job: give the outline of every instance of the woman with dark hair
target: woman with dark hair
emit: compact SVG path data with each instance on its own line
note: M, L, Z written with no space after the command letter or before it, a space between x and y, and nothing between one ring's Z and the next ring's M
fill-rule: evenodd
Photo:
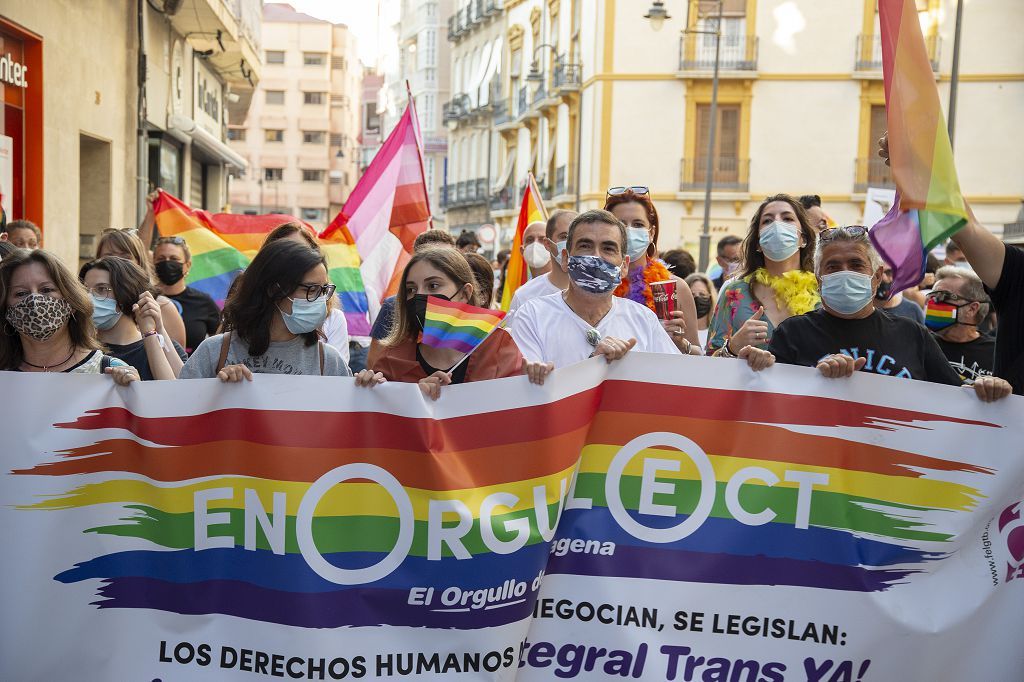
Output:
M131 260L110 256L87 263L80 271L79 278L91 295L93 306L92 318L100 340L112 355L138 370L141 380L176 379L187 357L183 348L172 340L169 352L164 347L161 311L152 293L151 283L146 272Z
M747 344L765 350L777 326L790 317L804 314L820 307L820 297L813 269L813 262L816 237L802 205L794 198L785 194L776 194L767 198L760 204L751 221L746 237L741 245L742 261L738 274L722 286L708 336L708 351L717 356L733 357Z
M716 291L712 280L704 273L693 272L684 279L692 291L698 318L698 332L702 347L706 345L707 337L716 298Z
M672 280L675 284L675 309L662 324L676 346L684 354L702 354L697 331L697 317L692 294L683 280L671 273L662 261L656 258L659 233L659 219L647 186L611 187L606 196L605 210L610 212L626 226L629 267L628 273L615 290L615 296L627 298L656 311L651 283Z
M106 373L112 375L117 384L126 385L139 378L138 372L120 360L103 354L92 320L93 307L89 296L71 272L56 257L44 250L20 250L0 261L0 314L3 320L3 332L0 336L0 370L94 374Z
M479 300L480 307L487 308L492 308L494 296L494 273L491 262L485 257L477 253L466 253L464 255L474 275L477 286L476 290Z
M291 240L283 239L265 245L249 264L237 289L226 302L225 309L228 323L226 331L203 341L182 369L181 378L219 378L225 382L252 380L254 373L338 376L349 376L349 370L337 350L323 341L319 329L328 315L328 301L336 289L329 283L325 259L322 253Z
M358 385L369 386L386 381L417 382L424 393L433 399L439 398L441 386L519 375L524 371L524 360L514 340L503 328L496 329L463 363L466 354L454 349L436 348L417 341L424 324L428 296L479 306L478 285L473 272L463 254L451 247L432 247L416 252L403 271L399 292L404 303L395 307L395 319L389 336L384 339L382 351L370 368L357 375Z
M96 259L113 256L130 260L144 270L151 285L155 287L156 279L149 253L139 236L137 230L130 228L119 229L115 228L106 228L100 235L95 254ZM162 319L162 334L165 340L165 348L170 348L173 341L184 348L186 340L185 324L181 316L181 312L175 302L157 292L156 300L160 308Z

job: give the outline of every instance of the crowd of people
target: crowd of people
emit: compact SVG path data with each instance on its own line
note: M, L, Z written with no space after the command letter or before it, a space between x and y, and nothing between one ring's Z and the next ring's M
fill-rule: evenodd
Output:
M235 278L222 309L207 295L186 285L192 259L186 240L172 236L146 243L135 229L108 229L100 236L95 255L77 274L42 246L41 230L24 219L0 224L0 371L107 373L121 386L137 381L219 377L224 382L253 381L255 373L354 377L356 385L369 389L387 382L418 383L424 394L436 400L447 385L522 375L541 385L552 371L598 355L611 363L631 352L709 356L699 362L739 359L755 372L779 363L815 367L825 377L841 379L856 371L969 387L985 402L1024 392L1024 252L1003 244L973 218L944 248L945 263L932 256L919 286L903 292L891 292L893 273L873 248L864 226L831 226L817 196L771 195L759 204L744 236L729 235L718 241L714 269L698 273L691 254L679 249L659 251L659 214L645 185L610 187L603 208L579 213L562 210L526 228L519 247L531 278L515 291L505 322L471 352L426 344L421 338L430 297L481 308L499 306L507 264L482 257L475 234L429 230L418 236L396 295L382 301L366 358L350 356L346 322L316 238L303 223L287 222L271 232L244 272ZM880 152L887 159L885 137Z

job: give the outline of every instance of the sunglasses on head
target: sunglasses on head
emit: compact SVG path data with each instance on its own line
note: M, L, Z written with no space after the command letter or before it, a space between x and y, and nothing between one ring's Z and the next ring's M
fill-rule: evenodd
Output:
M130 235L137 236L138 234L138 228L104 228L101 233L103 235L115 233L119 232L123 232Z
M868 233L868 227L857 225L850 226L844 226L822 229L818 234L818 239L819 243L824 243L832 240L841 234L854 239L866 238Z
M157 244L172 244L180 246L186 245L186 241L182 237L178 236L165 236L161 237L157 240Z
M616 196L631 193L637 195L647 195L649 192L649 188L645 186L618 186L616 187L612 187L607 190L607 196Z

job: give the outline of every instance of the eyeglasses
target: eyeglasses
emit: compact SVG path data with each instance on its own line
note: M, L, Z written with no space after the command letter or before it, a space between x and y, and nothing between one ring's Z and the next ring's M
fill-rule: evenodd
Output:
M859 239L866 238L868 233L868 227L857 225L850 226L844 226L822 229L818 234L818 243L824 243L833 240L841 234L854 239Z
M317 300L322 296L329 298L334 295L337 287L331 283L327 285L300 285L297 289L304 289L306 293L305 297L307 301L312 302Z
M966 304L974 302L984 303L988 301L977 301L960 296L952 292L939 290L934 290L925 295L926 301L938 303L962 304Z
M172 244L185 247L186 243L185 239L179 236L164 236L157 239L157 244Z
M136 236L138 235L138 228L104 228L100 234L103 235L121 232L131 235Z
M628 193L631 193L637 195L647 195L649 192L649 188L645 186L619 186L615 187L612 187L607 190L607 196L616 196Z
M89 293L99 300L105 300L113 296L113 291L108 285L100 285L88 289Z

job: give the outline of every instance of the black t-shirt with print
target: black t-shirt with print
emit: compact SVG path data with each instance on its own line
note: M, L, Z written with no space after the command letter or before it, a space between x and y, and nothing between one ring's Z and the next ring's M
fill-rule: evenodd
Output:
M825 357L834 354L845 354L857 359L864 357L868 360L862 371L952 385L961 385L961 381L926 328L909 319L891 316L877 309L864 319L842 319L820 309L800 316L794 316L782 322L773 335L769 349L780 363L814 367Z
M972 381L981 377L993 375L994 371L995 352L996 342L995 337L983 334L973 341L959 343L948 341L937 335L933 336L952 367L964 381Z
M205 338L216 334L220 319L220 311L213 299L205 293L187 286L181 294L167 296L179 305L186 332L186 350L190 353L195 350Z
M1005 248L1005 258L997 288L989 291L995 309L998 314L998 326L996 336L996 351L994 367L994 374L1011 382L1015 394L1024 395L1024 251L1008 244Z
M106 344L112 356L117 358L137 369L141 380L153 380L153 377L143 339L126 345ZM183 348L176 342L171 340L175 350L184 363L188 358Z

